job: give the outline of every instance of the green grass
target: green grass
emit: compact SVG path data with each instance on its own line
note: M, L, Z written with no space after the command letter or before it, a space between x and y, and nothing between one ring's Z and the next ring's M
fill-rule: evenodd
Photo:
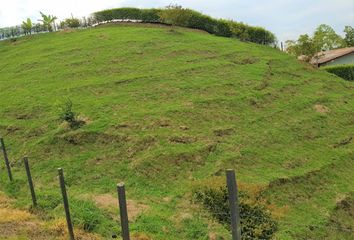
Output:
M56 168L63 167L72 204L77 226L90 225L88 229L107 237L113 232L119 233L116 209L101 208L85 197L109 193L116 197L115 184L121 181L126 182L127 198L146 207L130 222L133 233L155 239L207 239L210 233L228 239L230 234L225 227L215 222L205 211L189 202L193 182L223 175L226 168L236 168L238 180L246 185L264 187L262 195L274 209L274 216L281 209L287 209L277 220L280 226L275 239L315 239L326 231L330 237L341 234L340 229L328 226L332 219L340 219L344 213L335 210L340 199L347 198L354 192L353 159L354 106L354 85L327 73L316 70L275 49L186 29L144 25L114 25L78 31L43 34L21 38L15 42L5 41L0 43L0 133L6 140L16 183L9 185L3 163L0 174L0 189L17 198L18 207L31 204L21 157L28 155L35 184L46 217L53 218L63 216ZM73 131L59 120L60 107L68 98L72 100L74 110L88 123ZM340 239L352 239L352 231Z

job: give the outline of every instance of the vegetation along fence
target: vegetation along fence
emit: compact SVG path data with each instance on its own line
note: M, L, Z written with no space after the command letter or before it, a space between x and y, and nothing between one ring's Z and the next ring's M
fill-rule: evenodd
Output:
M226 171L226 178L228 198L230 210L230 223L232 235L232 240L241 240L241 234L240 213L238 197L238 192L235 171L230 169ZM120 216L121 234L123 240L130 240L129 225L127 205L124 183L119 183L116 187L118 198L118 204ZM71 240L75 239L70 211L68 196L66 188L64 176L64 172L62 168L58 168L59 186L60 186L64 209L65 213L68 232L69 238ZM28 182L29 190L31 194L32 201L32 205L35 209L37 206L37 197L35 191L34 185L31 174L29 162L27 157L24 157L23 160L27 177ZM10 182L14 181L8 156L4 140L3 138L0 138L1 147L3 154L8 176Z
M348 81L354 81L354 64L349 64L347 65L340 65L323 67L322 69L328 72L336 75Z
M236 22L231 20L217 19L211 17L190 9L175 5L171 5L163 9L149 9L125 8L109 9L93 13L94 20L98 22L109 21L117 19L124 20L124 19L137 20L147 23L160 23L190 28L203 30L209 33L219 36L236 38L241 40L267 45L273 45L277 42L275 35L271 32L261 27L251 26L240 22Z
M95 12L90 16L79 19L72 17L58 23L55 22L56 18L52 16L53 21L47 25L38 23L32 24L29 18L29 24L24 23L14 27L0 28L0 40L9 38L12 39L29 34L36 34L51 31L57 31L69 28L84 28L93 27L102 24L113 22L133 22L161 24L171 25L189 28L202 30L214 35L223 37L236 38L243 41L253 42L259 44L275 46L277 39L273 33L261 27L251 26L241 22L237 22L230 20L220 19L216 19L193 10L179 6L172 5L165 8L157 9L122 8L111 9Z

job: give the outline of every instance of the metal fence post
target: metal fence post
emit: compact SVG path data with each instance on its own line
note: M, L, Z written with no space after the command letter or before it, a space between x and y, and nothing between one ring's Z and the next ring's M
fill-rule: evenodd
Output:
M1 146L3 153L5 162L7 169L9 180L11 181L13 180L11 171L11 167L10 166L8 157L6 149L3 138L0 138Z
M235 171L229 168L226 172L227 184L229 200L230 211L231 215L231 224L232 236L232 240L241 240L241 234L240 217L238 201L238 192L236 180Z
M127 207L125 191L124 183L120 183L118 184L117 185L118 198L120 213L121 226L122 232L122 236L123 240L130 240L129 229L128 215L127 211Z
M28 160L27 156L26 158L25 156L23 160L24 162L25 168L28 180L28 182L31 194L33 205L35 208L37 205L37 201L36 197L33 183L31 174L29 165Z
M58 168L59 180L63 198L63 202L66 216L67 225L68 229L69 237L70 240L74 240L74 235L72 223L70 215L69 205L67 195L65 184L65 182L62 168Z

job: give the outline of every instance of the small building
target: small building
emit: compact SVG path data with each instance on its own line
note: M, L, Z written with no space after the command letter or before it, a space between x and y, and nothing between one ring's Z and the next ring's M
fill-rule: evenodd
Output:
M315 55L311 60L310 62L314 65L319 67L326 66L340 65L347 64L354 64L354 47L349 47L351 48L344 48L326 51L320 52Z

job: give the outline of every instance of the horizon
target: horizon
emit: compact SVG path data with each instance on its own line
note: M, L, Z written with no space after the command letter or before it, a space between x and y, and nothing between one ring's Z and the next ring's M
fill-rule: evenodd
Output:
M320 24L326 24L332 27L339 35L343 36L344 27L350 25L354 22L354 1L348 0L340 0L335 2L327 0L321 2L321 6L317 6L315 2L308 3L303 0L297 1L291 0L283 1L275 0L265 3L259 0L254 1L251 3L241 0L233 2L223 0L218 2L196 0L192 1L183 0L173 2L162 0L143 1L129 0L114 1L112 0L103 0L99 2L88 1L84 2L80 0L75 2L64 0L60 2L40 0L36 1L30 0L13 0L0 9L0 28L19 25L29 17L34 23L40 19L40 11L49 14L57 16L59 21L72 16L79 18L86 17L93 13L104 9L125 7L148 8L163 8L172 3L201 12L215 18L231 19L239 22L243 22L250 25L263 27L275 34L280 43L289 40L296 40L300 34L307 34L311 35ZM306 4L308 8L302 8Z

